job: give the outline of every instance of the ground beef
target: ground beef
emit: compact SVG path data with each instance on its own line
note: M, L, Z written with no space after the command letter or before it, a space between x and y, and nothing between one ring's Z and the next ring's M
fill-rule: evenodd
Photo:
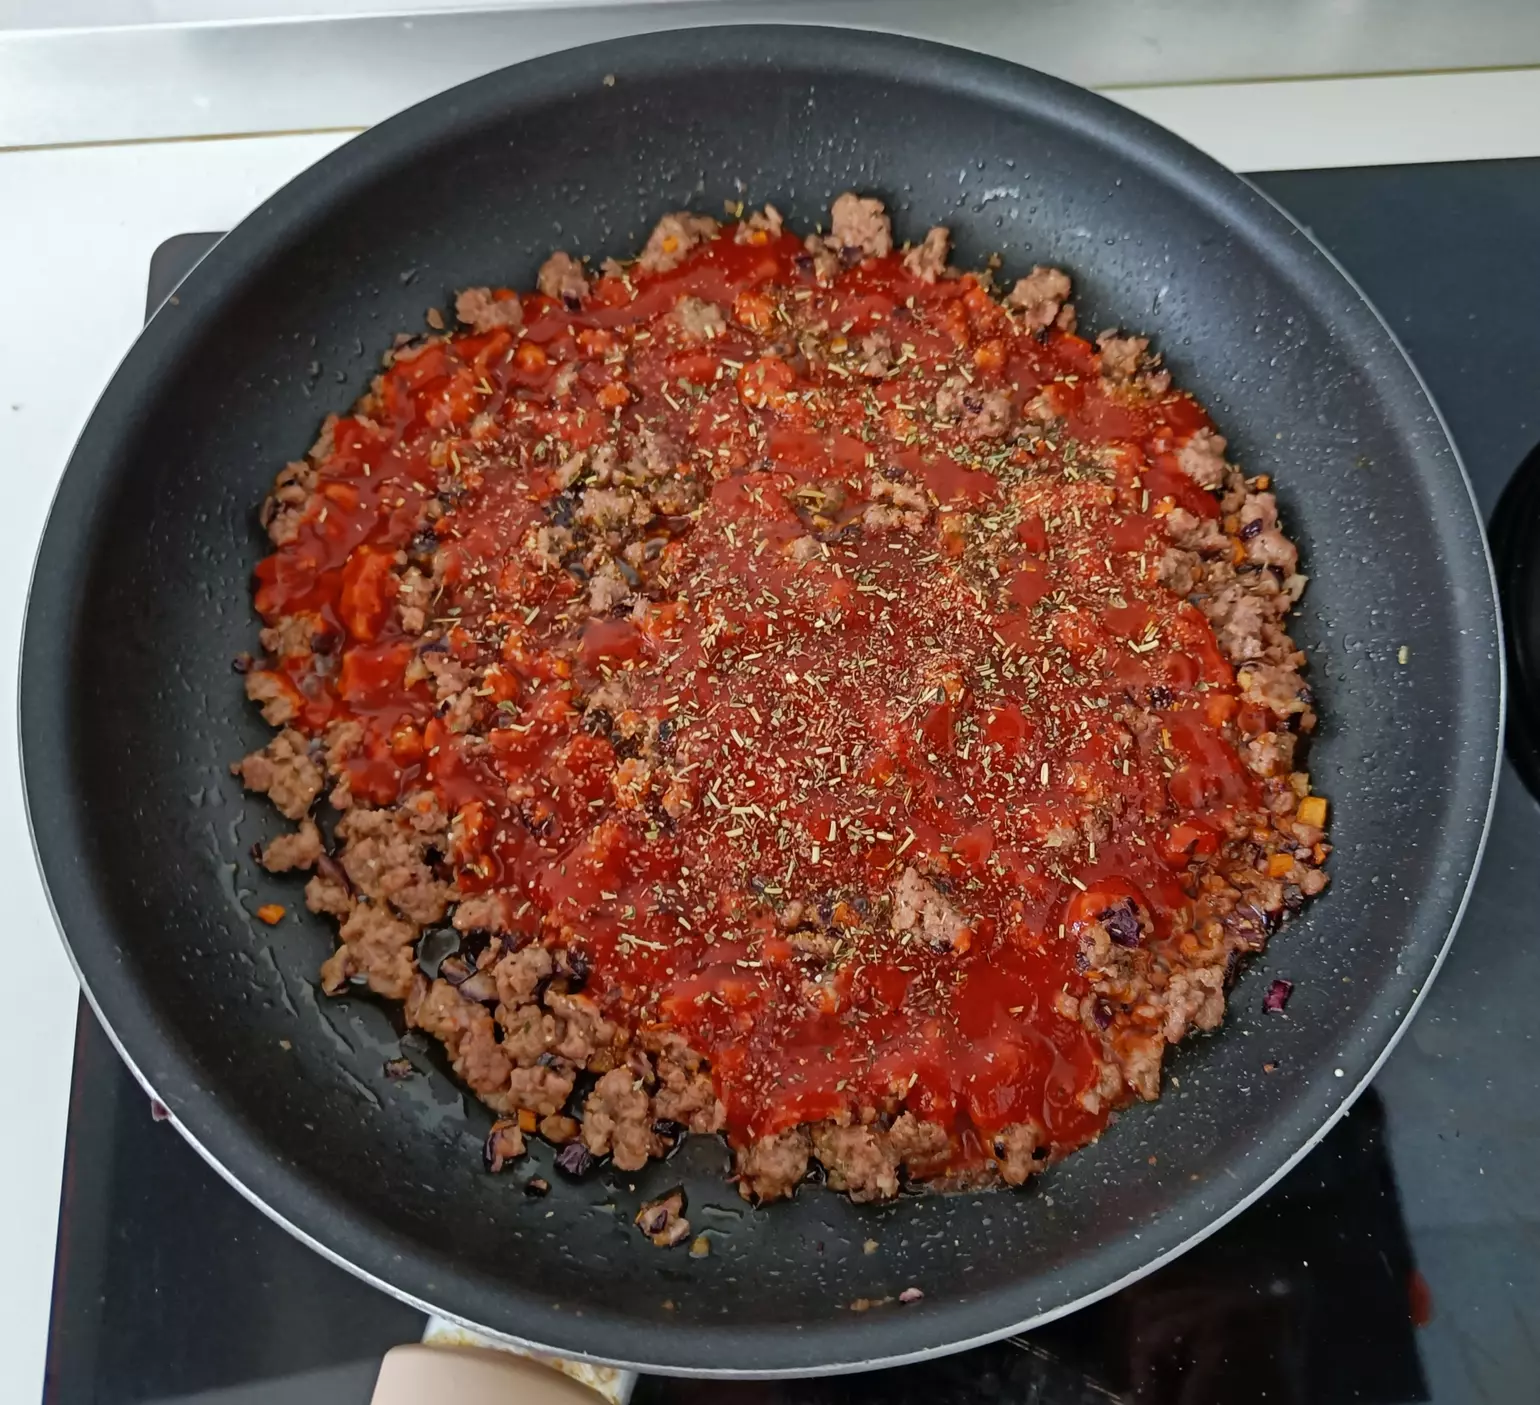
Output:
M441 1040L457 1074L478 1094L497 1094L508 1085L511 1070L509 1060L498 1039L498 1030L490 1012L481 1003L464 998L459 989L441 978L430 983L420 977L415 981L405 1012L408 1024Z
M545 998L546 1006L558 1017L560 1033L556 1049L559 1055L577 1065L587 1064L596 1053L609 1048L615 1038L615 1026L601 1015L598 1005L588 996L551 992Z
M416 971L413 947L419 930L380 907L364 902L351 904L349 915L338 930L342 944L322 967L321 985L328 994L340 994L354 976L363 976L371 990L387 998L404 1001L411 992Z
M1202 572L1202 560L1196 553L1171 547L1163 553L1157 568L1159 580L1177 595L1190 596L1196 588Z
M287 818L298 821L305 816L322 789L324 778L319 766L310 758L307 739L298 731L284 730L264 748L247 756L232 769L247 789L267 795L277 809Z
M966 436L976 439L1000 438L1006 434L1013 420L1014 408L1009 392L999 389L980 389L960 377L954 377L945 382L937 391L935 398L936 414L943 420L959 420Z
M635 525L644 525L652 515L644 497L630 489L623 488L617 489L590 487L582 493L576 513L576 521L596 532L617 531Z
M554 962L550 953L543 945L533 944L502 956L492 968L500 1001L506 1006L513 1007L530 1002L543 982L550 978L554 970Z
M1073 309L1066 304L1071 292L1071 279L1059 269L1038 265L1027 276L1017 280L1005 299L1007 305L1020 310L1023 320L1028 327L1043 329L1059 324L1064 330L1073 331ZM1069 313L1069 325L1065 328L1061 320L1065 312Z
M1225 972L1224 963L1172 973L1165 989L1156 995L1154 1001L1164 1014L1163 1034L1168 1043L1176 1043L1186 1036L1190 1028L1209 1030L1216 1028L1223 1018L1225 1007Z
M533 1067L546 1054L555 1051L559 1036L559 1030L555 1016L534 1003L511 1007L500 1003L495 1016L504 1030L502 1045L506 1054L517 1067Z
M554 1145L561 1146L573 1141L579 1136L580 1125L574 1118L561 1114L549 1114L539 1120L538 1127L540 1135Z
M516 895L502 890L491 890L459 899L450 921L456 930L465 933L480 931L504 933L513 931L518 909L528 904Z
M911 1113L905 1112L895 1119L888 1133L889 1144L898 1162L917 1175L923 1176L929 1168L945 1161L950 1151L950 1138L946 1128L938 1123L919 1120Z
M447 911L452 894L451 886L437 877L427 861L427 851L444 843L445 823L433 792L422 792L389 811L352 807L338 824L337 834L343 845L341 863L354 889L378 903L391 905L410 920L424 924L440 921Z
M527 1109L541 1117L559 1114L571 1095L576 1081L575 1071L559 1062L512 1068L504 1101L510 1107Z
M638 267L647 272L664 272L677 267L699 243L714 236L720 226L716 220L689 212L676 212L663 216L650 235L638 260Z
M274 873L311 868L324 851L321 835L314 822L306 817L296 832L277 837L264 847L260 861L267 870Z
M912 933L933 946L950 946L967 928L967 921L933 884L923 879L912 866L904 869L893 890L892 929L899 933Z
M1276 498L1271 492L1255 492L1247 495L1240 509L1240 536L1245 545L1248 559L1257 565L1276 569L1284 577L1293 576L1298 564L1298 551L1279 529Z
M1100 354L1100 368L1102 377L1111 382L1122 384L1131 382L1142 366L1149 346L1148 338L1119 336L1115 331L1106 331L1099 336L1096 343Z
M658 1085L652 1099L655 1117L679 1123L695 1133L715 1133L725 1127L726 1111L716 1095L713 1082L701 1058L678 1035L666 1035L656 1050L655 1068Z
M631 595L632 588L614 561L608 561L590 578L588 592L588 606L591 613L598 616L610 614L622 606Z
M1309 690L1298 672L1293 669L1268 665L1258 665L1240 669L1237 675L1243 697L1266 707L1279 717L1285 717L1306 712L1310 702Z
M395 605L403 631L409 634L421 634L427 626L428 616L436 588L435 582L415 566L409 566L400 575Z
M590 289L580 261L563 252L558 251L552 254L540 267L537 277L537 286L540 292L558 301L569 302L575 300L580 301L589 295Z
M890 338L880 331L868 334L862 338L859 344L860 363L858 368L860 374L870 379L882 379L892 368L892 346Z
M761 1138L735 1151L735 1166L740 1194L751 1202L766 1203L789 1197L806 1176L812 1153L811 1137L807 1128L798 1126Z
M1227 467L1224 456L1228 441L1211 430L1201 428L1179 450L1177 456L1179 467L1201 487L1212 490L1218 488L1225 479Z
M947 228L938 226L930 229L922 242L906 251L903 260L905 268L926 283L934 283L947 272L950 249L950 233Z
M312 912L328 914L340 918L348 918L353 906L353 896L345 881L332 874L319 873L307 882L305 890L306 907Z
M298 461L286 464L276 477L273 490L260 509L259 518L275 547L289 544L296 538L317 479L316 471L309 462Z
M585 1147L596 1156L609 1154L617 1167L623 1170L640 1170L652 1156L660 1156L665 1148L652 1129L653 1118L647 1093L639 1086L630 1069L622 1066L601 1076L585 1103L582 1121L582 1136Z
M312 652L315 639L326 632L324 623L318 615L310 612L302 612L279 619L277 625L261 630L259 637L263 649L270 657L280 660L300 659Z
M469 324L475 332L484 333L503 328L517 329L523 324L522 308L516 295L500 297L487 287L467 288L457 295L455 304L456 316L463 323Z
M866 1126L843 1126L824 1122L814 1129L812 1136L813 1153L824 1167L831 1187L846 1193L857 1203L893 1198L898 1192L898 1159L890 1140L877 1128Z
M726 320L720 308L714 304L692 296L684 296L675 304L674 315L675 323L686 338L696 341L708 341L723 334L726 329Z
M783 217L775 206L766 203L761 212L751 212L737 227L734 240L739 243L762 242L779 238L783 229Z
M861 258L882 257L890 253L893 247L891 222L881 201L874 198L864 198L853 192L845 192L834 201L831 212L831 227L828 243L835 250L852 252Z
M1027 1121L1006 1126L992 1138L991 1147L998 1164L1001 1177L1008 1185L1020 1185L1031 1175L1042 1169L1046 1162L1046 1157L1038 1155L1047 1149L1048 1140L1045 1128L1035 1118Z
M259 704L264 721L274 726L283 726L297 717L302 702L295 688L283 675L266 669L252 671L246 675L245 688L247 698Z
M913 533L921 530L930 514L930 503L924 492L910 485L878 478L870 486L871 503L863 513L863 523L874 531L898 527Z

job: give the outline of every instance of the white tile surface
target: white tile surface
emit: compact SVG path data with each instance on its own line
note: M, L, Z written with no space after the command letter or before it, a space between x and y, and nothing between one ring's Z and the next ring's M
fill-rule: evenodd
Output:
M0 153L0 310L10 331L0 345L0 474L4 475L9 550L0 556L0 699L15 699L17 653L26 585L48 504L78 430L140 325L148 259L161 240L177 232L228 228L272 189L346 139L330 134ZM36 1401L42 1378L76 993L35 872L20 794L13 702L0 702L0 882L8 919L0 930L0 961L32 976L26 997L7 1010L9 1047L27 1052L0 1085L0 1125L8 1131L0 1167L0 1202L8 1207L0 1245L0 1400ZM1172 127L1238 169L1261 169L1540 154L1540 72L1135 89L1109 94ZM51 310L61 289L90 308L89 318L59 322Z
M1236 170L1273 170L1533 156L1540 155L1540 68L1497 71L1273 82L1178 85L1110 90L1105 94L1177 132Z

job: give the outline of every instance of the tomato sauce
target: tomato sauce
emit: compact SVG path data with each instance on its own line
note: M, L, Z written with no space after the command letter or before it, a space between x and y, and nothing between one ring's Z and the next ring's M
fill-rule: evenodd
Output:
M336 422L313 504L295 537L257 567L256 605L269 624L303 611L317 616L326 647L278 665L300 701L303 730L356 720L365 740L349 764L354 802L385 806L428 786L453 816L449 862L461 893L511 892L522 933L582 951L594 994L626 1025L667 1024L707 1057L737 1143L798 1123L903 1107L952 1131L956 1169L982 1162L984 1138L1010 1123L1039 1118L1058 1152L1095 1137L1108 1109L1083 1097L1098 1077L1095 1038L1059 1006L1087 990L1079 934L1109 903L1135 896L1166 939L1190 921L1194 875L1230 818L1259 799L1236 748L1234 676L1203 616L1158 582L1166 512L1218 515L1217 501L1175 468L1175 449L1208 420L1190 397L1110 386L1085 339L1024 328L969 275L922 283L892 255L820 283L791 235L735 243L731 226L670 273L603 277L579 307L526 295L522 329L444 336L396 357L362 411ZM561 465L608 442L634 446L644 429L672 448L665 471L697 486L691 505L629 526L640 583L622 614L588 616L582 572L532 561L530 535L583 511L583 482L564 487ZM1018 416L1041 395L1057 417L1037 431L984 439L934 413L938 386L960 373L976 391L1006 390ZM940 945L892 922L892 891L913 868L961 920ZM433 653L472 674L482 717L458 730L421 665ZM408 553L433 556L435 593L421 634L404 630L396 598ZM684 295L720 306L726 330L704 341L680 335L673 308ZM892 367L876 378L859 369L873 335L887 347ZM883 496L890 482L921 490L920 509ZM1130 702L1156 725L1130 725Z

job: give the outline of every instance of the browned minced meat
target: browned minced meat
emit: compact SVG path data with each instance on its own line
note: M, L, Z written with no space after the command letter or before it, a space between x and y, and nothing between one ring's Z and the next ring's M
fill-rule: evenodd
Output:
M1056 325L1067 331L1074 331L1074 312L1068 301L1072 286L1069 277L1059 269L1038 265L1026 276L1017 280L1005 299L1007 305L1021 310L1025 323L1031 328L1045 328Z
M286 464L276 477L273 490L261 508L260 519L274 545L283 545L294 540L317 479L316 470L309 462L298 461Z
M721 308L698 297L686 296L679 299L674 310L674 320L685 336L691 340L704 341L722 335L726 328L726 320Z
M736 1150L735 1158L739 1189L742 1198L759 1203L767 1203L790 1196L806 1176L812 1152L811 1135L806 1127L799 1126L764 1137Z
M778 238L782 231L784 221L780 211L774 205L766 204L762 211L749 213L739 224L735 232L735 241L741 243L749 242L757 237L763 236L768 239Z
M667 271L679 265L696 245L716 234L720 224L712 218L685 211L669 213L662 217L650 235L638 260L638 267L645 271L656 272Z
M408 1023L442 1040L456 1072L477 1094L494 1094L507 1087L511 1072L509 1060L499 1041L494 1019L483 1003L465 998L460 989L441 978L430 983L420 975L415 981L405 1011Z
M260 861L267 870L275 873L312 867L325 851L322 838L315 822L307 817L302 821L299 829L293 833L282 835L269 842L262 850Z
M945 1162L950 1152L950 1138L946 1128L939 1124L918 1119L911 1113L905 1112L895 1119L888 1131L889 1142L899 1163L916 1176L922 1177L932 1168Z
M938 226L930 229L921 243L906 250L903 260L906 269L926 282L933 283L947 273L950 248L950 233L947 228Z
M1225 478L1227 467L1224 457L1227 441L1215 432L1207 429L1200 429L1178 451L1178 466L1201 487L1212 490L1218 488Z
M451 886L436 877L427 860L427 851L443 845L447 824L431 791L407 797L401 804L386 811L352 807L337 825L338 837L344 842L341 863L353 887L377 903L388 904L415 923L428 924L442 920L451 898Z
M1170 375L1161 367L1159 355L1150 354L1148 338L1122 335L1111 329L1100 334L1096 343L1100 356L1100 373L1105 382L1116 385L1136 385L1146 393L1154 395L1164 394L1170 388Z
M1047 1157L1038 1155L1047 1148L1047 1135L1043 1126L1034 1119L1005 1127L992 1139L991 1148L997 1161L1001 1177L1008 1185L1019 1185L1046 1165Z
M857 1203L890 1198L898 1192L898 1159L890 1140L878 1129L867 1126L842 1126L824 1122L814 1129L812 1136L813 1153L826 1169L829 1184L833 1189L846 1192Z
M246 674L245 689L248 699L258 703L264 720L274 726L284 726L298 715L295 690L280 674L266 669L258 669Z
M266 794L278 810L287 818L298 821L304 817L320 793L324 777L318 765L310 758L307 739L298 731L284 730L261 750L250 754L232 768L247 789Z
M722 1130L726 1120L725 1108L717 1098L712 1080L703 1060L677 1034L666 1033L647 1042L654 1052L657 1084L653 1099L654 1117L678 1123L694 1133L714 1133Z
M893 890L893 906L890 922L894 932L911 933L933 945L950 946L968 926L966 920L932 883L923 879L911 865L904 869Z
M563 301L580 300L588 296L590 288L581 263L566 253L558 251L552 254L540 267L537 277L537 286L540 292L551 298Z
M648 1095L629 1067L612 1069L601 1077L585 1103L582 1121L582 1138L587 1149L595 1155L609 1154L617 1167L623 1170L638 1170L652 1157L662 1154L663 1145L652 1129L653 1117Z
M470 325L476 332L488 332L502 327L517 328L523 324L522 309L517 296L499 298L487 287L476 287L463 290L457 296L455 306L456 315L460 322Z
M413 946L419 931L414 925L396 917L383 908L364 902L354 903L338 932L343 945L321 966L321 987L329 994L340 994L353 976L364 976L371 991L390 999L405 1000L412 990L416 969Z
M532 1067L517 1067L512 1070L506 1092L498 1099L488 1099L493 1105L528 1109L541 1118L558 1114L568 1101L576 1082L575 1069L558 1061L551 1064L538 1064Z
M281 659L302 657L312 652L317 638L326 633L324 623L318 615L306 611L281 619L277 625L260 631L259 639L265 653L273 658Z
M974 387L960 377L951 377L938 388L935 399L936 414L943 420L960 420L965 432L972 438L987 439L1003 437L1011 426L1014 410L1009 392L1002 389L982 389Z
M893 247L891 222L881 200L860 196L853 192L845 192L834 201L831 211L831 228L827 243L837 251L849 250L862 257L882 257L891 252Z

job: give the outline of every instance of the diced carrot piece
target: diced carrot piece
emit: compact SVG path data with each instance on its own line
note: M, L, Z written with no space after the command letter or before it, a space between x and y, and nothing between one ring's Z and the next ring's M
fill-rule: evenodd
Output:
M1269 856L1267 864L1267 875L1272 878L1282 878L1288 875L1293 866L1292 856L1282 853L1276 853Z
M521 1133L532 1134L537 1130L537 1118L534 1111L526 1108L519 1108L518 1113L518 1125Z
M1310 796L1300 802L1296 815L1299 822L1318 828L1325 827L1328 811L1328 801L1322 796Z
M284 905L275 903L268 903L257 908L255 914L258 919L267 925L272 926L277 924L285 917L286 909Z
M745 290L736 297L733 304L733 316L739 323L758 333L767 333L773 328L775 321L775 303L767 294L754 290Z
M526 340L521 342L515 354L514 361L519 370L527 373L539 371L548 365L548 358L544 349L540 345Z
M768 406L775 408L784 402L785 393L795 382L796 377L792 367L779 357L765 356L747 364L740 370L737 380L738 392L743 402L752 407Z
M992 338L979 345L974 352L973 358L975 365L984 370L995 371L1003 369L1006 359L1005 345L1002 339Z
M1220 727L1234 715L1237 705L1237 698L1231 693L1210 693L1205 699L1204 705L1206 718L1211 726Z
M603 408L614 409L626 404L631 398L630 392L626 386L618 382L610 382L600 388L596 394L596 400Z

